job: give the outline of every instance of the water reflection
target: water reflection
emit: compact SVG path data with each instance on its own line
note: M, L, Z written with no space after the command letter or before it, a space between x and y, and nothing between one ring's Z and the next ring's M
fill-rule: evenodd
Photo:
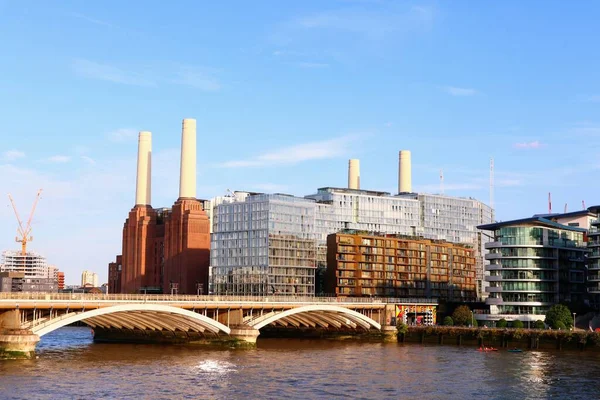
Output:
M596 394L596 379L600 373L600 356L587 352L563 352L483 353L469 347L426 345L410 345L322 340L259 339L258 348L251 350L224 350L193 346L110 344L94 344L88 328L63 328L44 337L38 348L38 360L0 362L0 397L20 399L91 398L203 398L226 399L253 398L270 399L291 398L332 399L336 398L393 399L411 397L427 399L476 398L536 399L541 398L593 398Z

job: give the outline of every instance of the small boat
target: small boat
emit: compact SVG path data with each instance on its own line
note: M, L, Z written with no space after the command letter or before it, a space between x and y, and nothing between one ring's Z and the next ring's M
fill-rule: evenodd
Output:
M486 352L491 351L498 351L498 349L497 348L489 347L484 347L486 346L478 348L478 351L482 351Z
M508 349L508 352L517 353L521 353L522 351L522 349L516 348L511 348L513 349Z

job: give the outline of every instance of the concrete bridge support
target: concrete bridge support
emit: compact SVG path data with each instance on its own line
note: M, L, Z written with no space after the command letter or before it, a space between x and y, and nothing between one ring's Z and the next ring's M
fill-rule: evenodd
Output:
M21 329L20 321L21 317L19 310L11 310L0 314L0 359L29 359L35 357L35 348L40 339L38 335L33 334L31 330Z
M260 331L246 325L240 325L236 326L232 326L230 334L229 334L231 338L237 341L241 344L249 345L250 346L255 346L257 339L260 334Z

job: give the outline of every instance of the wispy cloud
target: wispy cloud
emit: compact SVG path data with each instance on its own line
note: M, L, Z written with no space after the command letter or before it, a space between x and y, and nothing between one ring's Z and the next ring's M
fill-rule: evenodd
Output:
M130 128L121 128L110 132L107 135L110 140L116 142L123 142L135 139L138 133L138 130Z
M588 96L586 96L582 99L586 102L600 102L600 95L592 95Z
M477 90L470 88L465 88L450 86L446 86L441 88L447 93L453 96L472 96L477 94L478 92Z
M429 27L433 20L433 9L428 7L413 7L407 10L399 11L395 8L378 11L373 11L362 9L345 9L318 13L304 17L299 18L294 21L294 25L307 30L313 30L318 29L339 31L353 33L362 35L372 39L380 39L390 34L404 31L405 32L411 31L420 28Z
M2 159L6 161L12 161L25 157L25 153L21 151L13 149L11 150L5 151L2 155Z
M310 69L327 68L330 66L329 64L325 63L305 62L300 62L296 64L296 65L302 68Z
M105 21L90 17L86 15L76 12L69 12L68 15L75 18L89 22L96 25L105 26L111 28L114 26L110 23Z
M291 165L306 161L313 160L336 158L348 153L350 149L350 145L357 139L357 136L351 135L341 137L328 140L306 143L283 148L259 155L249 159L228 161L218 165L224 168L259 167L281 165Z
M533 141L531 142L525 142L515 143L512 147L519 149L538 149L544 146L544 144L538 141Z
M96 62L84 59L75 59L72 65L74 72L78 75L86 78L107 81L121 84L146 87L152 87L157 85L154 79L142 73L131 71L127 71L114 65L98 63Z
M70 161L70 157L69 156L61 155L56 155L48 158L47 161L54 163L66 163Z
M391 122L387 122L383 125L386 127L392 127L393 125L393 123Z
M172 81L174 83L188 86L205 91L213 92L221 89L221 85L218 80L214 75L215 69L193 67L191 66L180 66L176 72L175 77Z
M88 156L80 156L80 158L88 164L91 165L95 165L96 163L96 161L90 157Z

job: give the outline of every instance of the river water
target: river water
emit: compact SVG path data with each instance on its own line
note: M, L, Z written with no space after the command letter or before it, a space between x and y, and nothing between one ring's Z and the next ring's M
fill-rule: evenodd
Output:
M485 398L511 399L580 398L600 398L600 355L592 352L536 352L510 353L506 352L482 353L471 347L288 339L259 339L257 349L245 350L212 349L196 346L115 344L93 343L89 328L66 327L44 336L38 345L37 360L0 361L0 399L94 399L99 398L206 399L331 399L340 398L381 399L415 398L424 399L454 399Z

